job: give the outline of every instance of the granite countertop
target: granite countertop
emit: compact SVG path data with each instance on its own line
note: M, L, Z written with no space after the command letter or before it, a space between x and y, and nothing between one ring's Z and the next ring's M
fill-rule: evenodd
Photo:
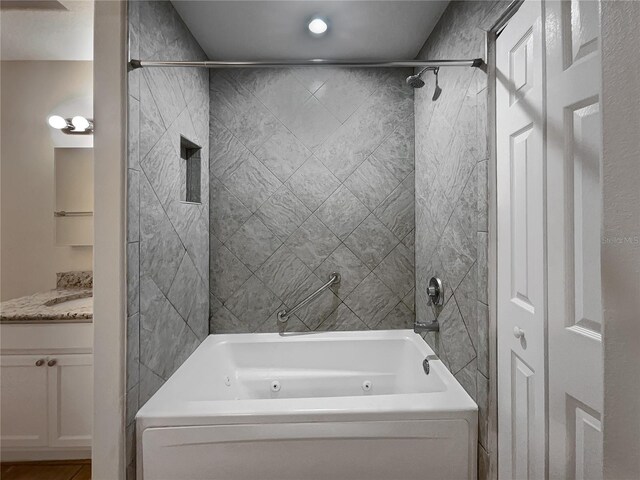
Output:
M92 322L93 316L93 307L92 288L59 288L50 291L37 293L32 295L17 298L0 303L0 323L38 323L67 322L71 323Z

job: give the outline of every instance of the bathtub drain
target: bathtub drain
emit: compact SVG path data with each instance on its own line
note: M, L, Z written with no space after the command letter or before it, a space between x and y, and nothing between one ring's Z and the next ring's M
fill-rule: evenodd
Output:
M281 385L279 381L275 380L271 382L271 390L272 392L276 392L280 391L281 387Z

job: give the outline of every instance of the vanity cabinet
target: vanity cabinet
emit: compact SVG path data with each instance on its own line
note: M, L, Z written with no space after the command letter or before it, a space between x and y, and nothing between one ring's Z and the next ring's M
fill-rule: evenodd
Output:
M2 325L0 360L1 387L0 392L0 410L1 414L0 439L3 460L39 460L73 458L89 458L91 446L93 391L92 338L92 323L65 324Z

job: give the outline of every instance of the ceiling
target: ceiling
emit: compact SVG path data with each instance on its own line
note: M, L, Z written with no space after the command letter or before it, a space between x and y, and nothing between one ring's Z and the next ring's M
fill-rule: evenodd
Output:
M13 1L3 0L0 4L0 55L3 60L93 60L93 0L30 0Z
M448 4L448 1L319 1L315 0L295 1L247 1L241 0L227 1L172 0L173 4L190 30L211 60L296 60L320 58L342 60L414 59ZM329 30L323 37L313 37L307 29L308 20L315 15L319 15L328 20Z

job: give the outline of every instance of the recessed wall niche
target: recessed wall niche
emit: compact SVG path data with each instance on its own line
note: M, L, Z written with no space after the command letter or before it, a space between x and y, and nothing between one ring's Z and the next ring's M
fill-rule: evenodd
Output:
M181 201L192 203L201 203L201 147L181 136L180 139L181 160L180 164L181 186Z

